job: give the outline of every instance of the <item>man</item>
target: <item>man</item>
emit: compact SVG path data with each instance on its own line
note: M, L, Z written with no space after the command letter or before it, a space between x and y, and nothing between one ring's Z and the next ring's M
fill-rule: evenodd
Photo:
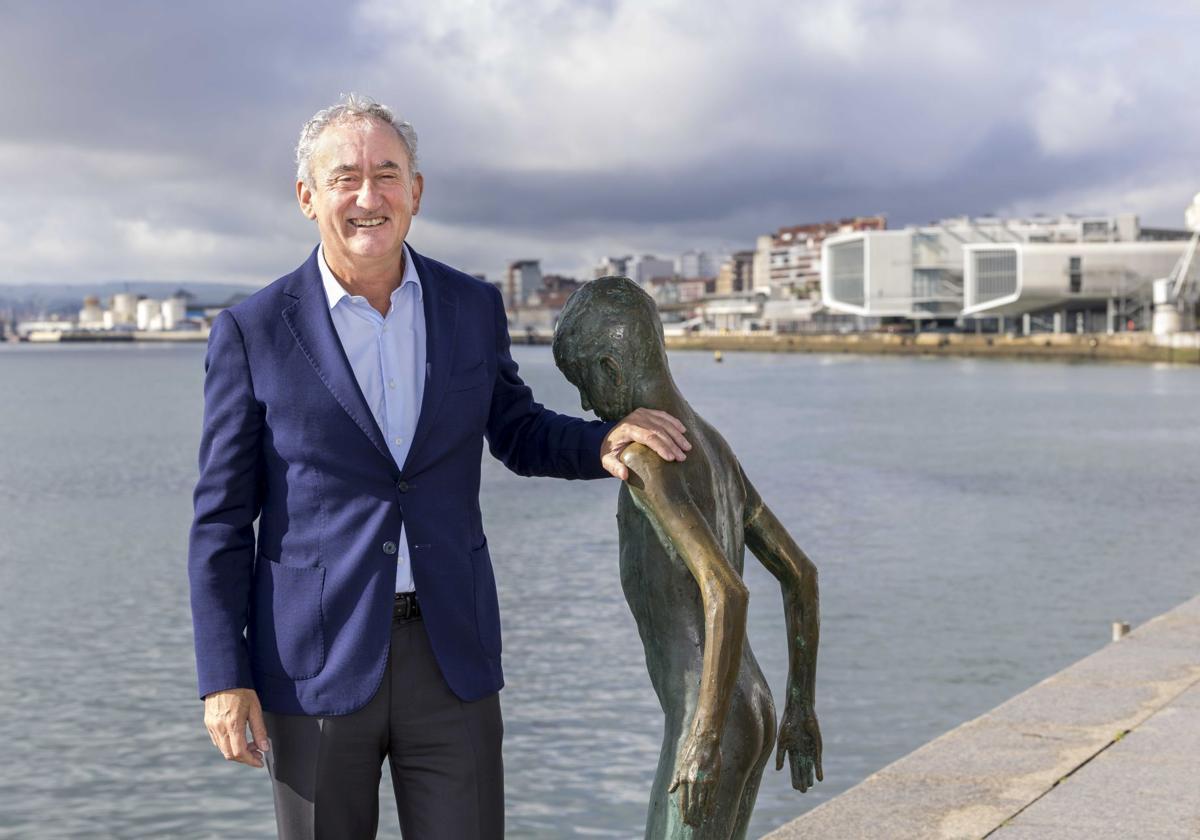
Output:
M822 778L822 742L815 707L814 685L819 633L817 570L755 491L722 435L697 415L677 388L669 369L660 320L653 299L626 277L605 277L576 290L563 309L552 346L557 366L579 390L583 403L603 418L619 418L636 407L655 407L685 420L697 448L685 464L669 464L639 443L628 447L620 455L631 471L618 500L621 580L643 642L648 671L666 719L645 836L650 840L729 840L745 836L765 766L775 745L777 770L789 759L793 786L802 792ZM742 578L746 546L781 583L786 616L790 663L785 707L776 742L775 713L770 691L746 638L747 590Z
M638 411L618 423L589 422L552 413L533 401L511 358L504 307L497 289L418 254L404 243L423 192L413 128L370 100L354 97L318 113L303 129L297 151L297 196L302 212L317 223L321 243L303 265L215 319L206 360L205 409L189 563L199 685L209 734L226 759L270 768L281 838L363 838L375 836L381 764L388 759L405 840L491 838L503 835L502 728L497 693L503 684L496 590L478 503L482 442L516 473L579 478L628 475L618 456L629 443L644 442L666 459L682 459L688 446L680 423L662 412Z

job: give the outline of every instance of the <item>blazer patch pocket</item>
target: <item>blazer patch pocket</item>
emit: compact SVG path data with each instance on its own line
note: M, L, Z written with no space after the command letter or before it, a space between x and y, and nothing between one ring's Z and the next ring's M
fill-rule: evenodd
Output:
M459 391L478 387L486 383L489 379L486 361L481 361L476 365L464 371L453 371L450 375L447 388L450 391Z
M261 556L256 564L253 599L254 612L250 644L255 668L264 673L299 680L315 677L324 667L325 653L323 626L322 599L325 569L321 567L300 567L284 565Z

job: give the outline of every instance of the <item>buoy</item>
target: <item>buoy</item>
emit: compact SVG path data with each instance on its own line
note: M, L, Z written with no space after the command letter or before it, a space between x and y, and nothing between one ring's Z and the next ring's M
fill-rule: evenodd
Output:
M721 350L716 350L718 351L714 351L714 355L713 357L715 362L719 363L723 362L723 356Z

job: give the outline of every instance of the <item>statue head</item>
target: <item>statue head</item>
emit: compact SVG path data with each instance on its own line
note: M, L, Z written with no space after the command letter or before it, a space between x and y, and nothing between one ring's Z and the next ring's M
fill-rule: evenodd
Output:
M609 276L587 283L571 295L560 315L554 336L553 351L556 364L570 382L579 389L583 409L593 410L604 420L619 420L637 407L638 386L669 374L661 321L654 300L629 278Z

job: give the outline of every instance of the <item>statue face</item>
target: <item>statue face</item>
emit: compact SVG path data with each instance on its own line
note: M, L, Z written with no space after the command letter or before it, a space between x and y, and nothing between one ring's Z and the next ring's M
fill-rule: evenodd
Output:
M629 351L629 343L636 340L629 330L640 314L633 301L622 299L597 300L585 297L572 297L564 311L566 317L554 339L556 361L564 375L579 390L582 408L608 421L618 421L632 412L636 381L649 371L644 366L643 353ZM632 282L617 278L605 278L594 282L602 286L610 281Z
M578 389L583 410L592 411L603 420L612 421L620 420L632 410L628 407L629 397L619 366L611 356L601 356L588 359L583 370L577 370L566 377Z

